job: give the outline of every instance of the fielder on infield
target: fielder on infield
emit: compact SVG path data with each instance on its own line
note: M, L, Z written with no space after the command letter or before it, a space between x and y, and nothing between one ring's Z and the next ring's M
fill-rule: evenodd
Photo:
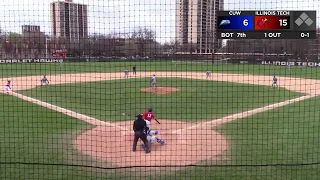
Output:
M126 68L124 72L124 78L128 78L129 74L129 70Z
M41 86L44 85L48 85L49 83L49 82L45 75L44 75L42 79L41 80Z
M273 76L273 82L272 87L278 87L277 81L278 83L278 78L275 76Z
M5 92L8 96L10 94L8 93L12 90L11 85L11 80L8 80L6 85L4 87L4 94Z
M156 87L156 78L155 73L152 77L151 81L151 85L152 89L155 89Z
M206 74L206 79L211 78L211 71L207 71Z

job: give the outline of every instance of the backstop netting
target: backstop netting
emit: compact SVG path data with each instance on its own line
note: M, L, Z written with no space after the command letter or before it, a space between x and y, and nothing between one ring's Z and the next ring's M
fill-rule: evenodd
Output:
M232 27L233 20L226 19L223 23L219 21L218 11L278 11L307 11L295 20L287 19L290 27L297 25L315 27L318 17L312 18L308 11L318 11L320 5L318 0L240 0L236 1L226 0L163 0L159 1L135 0L68 0L62 1L18 0L14 1L2 0L0 4L0 77L3 89L0 94L0 179L78 179L261 179L266 180L319 179L320 167L320 110L319 37L308 39L308 32L304 32L305 39L281 39L276 37L267 39L246 39L241 31L240 39L218 39L217 28L224 24ZM255 24L262 28L272 22L267 16Z

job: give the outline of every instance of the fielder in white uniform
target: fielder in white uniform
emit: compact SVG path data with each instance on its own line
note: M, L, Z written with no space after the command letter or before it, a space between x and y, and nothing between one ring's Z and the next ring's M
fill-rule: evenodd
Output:
M211 71L207 71L206 74L206 79L211 78Z
M272 87L278 87L277 81L278 83L278 79L275 75L273 78L273 82Z
M291 64L289 62L288 67L288 71L291 71Z
M155 73L152 77L151 82L152 89L155 89L156 87L156 78Z
M45 75L41 80L41 86L44 85L48 85L49 83L48 79L47 79Z
M127 69L125 69L124 73L124 77L127 78L128 78L129 74L129 70Z

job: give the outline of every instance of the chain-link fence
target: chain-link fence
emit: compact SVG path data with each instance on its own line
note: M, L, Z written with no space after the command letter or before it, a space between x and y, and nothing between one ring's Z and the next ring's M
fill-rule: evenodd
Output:
M236 1L218 0L184 0L168 1L121 0L115 1L89 0L42 1L2 0L0 4L1 11L0 30L0 76L3 88L0 98L1 107L0 148L0 179L201 179L319 179L320 146L319 99L320 80L319 65L319 36L314 39L218 39L217 29L219 25L233 23L229 19L219 24L218 11L275 11L279 10L296 11L313 10L318 12L320 5L317 0L240 0ZM291 26L295 22L301 25L317 23L318 16L311 21L301 15L299 20L289 19Z

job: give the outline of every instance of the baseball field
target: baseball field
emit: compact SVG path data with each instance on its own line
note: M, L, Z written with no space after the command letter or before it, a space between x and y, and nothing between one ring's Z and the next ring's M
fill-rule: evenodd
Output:
M10 78L13 91L9 96L4 94L0 96L2 124L0 128L0 179L161 179L316 179L319 175L319 127L319 104L320 75L318 68L291 67L290 72L287 67L247 65L159 62L126 62L42 64L18 64L0 65L2 85ZM132 152L132 124L136 114L143 112L151 106L161 124L151 122L151 128L160 131L159 136L167 141L166 145L153 145L151 154L145 154L138 146L138 152ZM138 74L124 78L124 69L136 65ZM157 90L145 90L150 87L150 78L154 73L157 78ZM271 88L272 78L275 74L279 79L279 88ZM50 82L49 86L40 86L40 80L45 74ZM205 75L205 71L212 71L212 77L207 79Z

